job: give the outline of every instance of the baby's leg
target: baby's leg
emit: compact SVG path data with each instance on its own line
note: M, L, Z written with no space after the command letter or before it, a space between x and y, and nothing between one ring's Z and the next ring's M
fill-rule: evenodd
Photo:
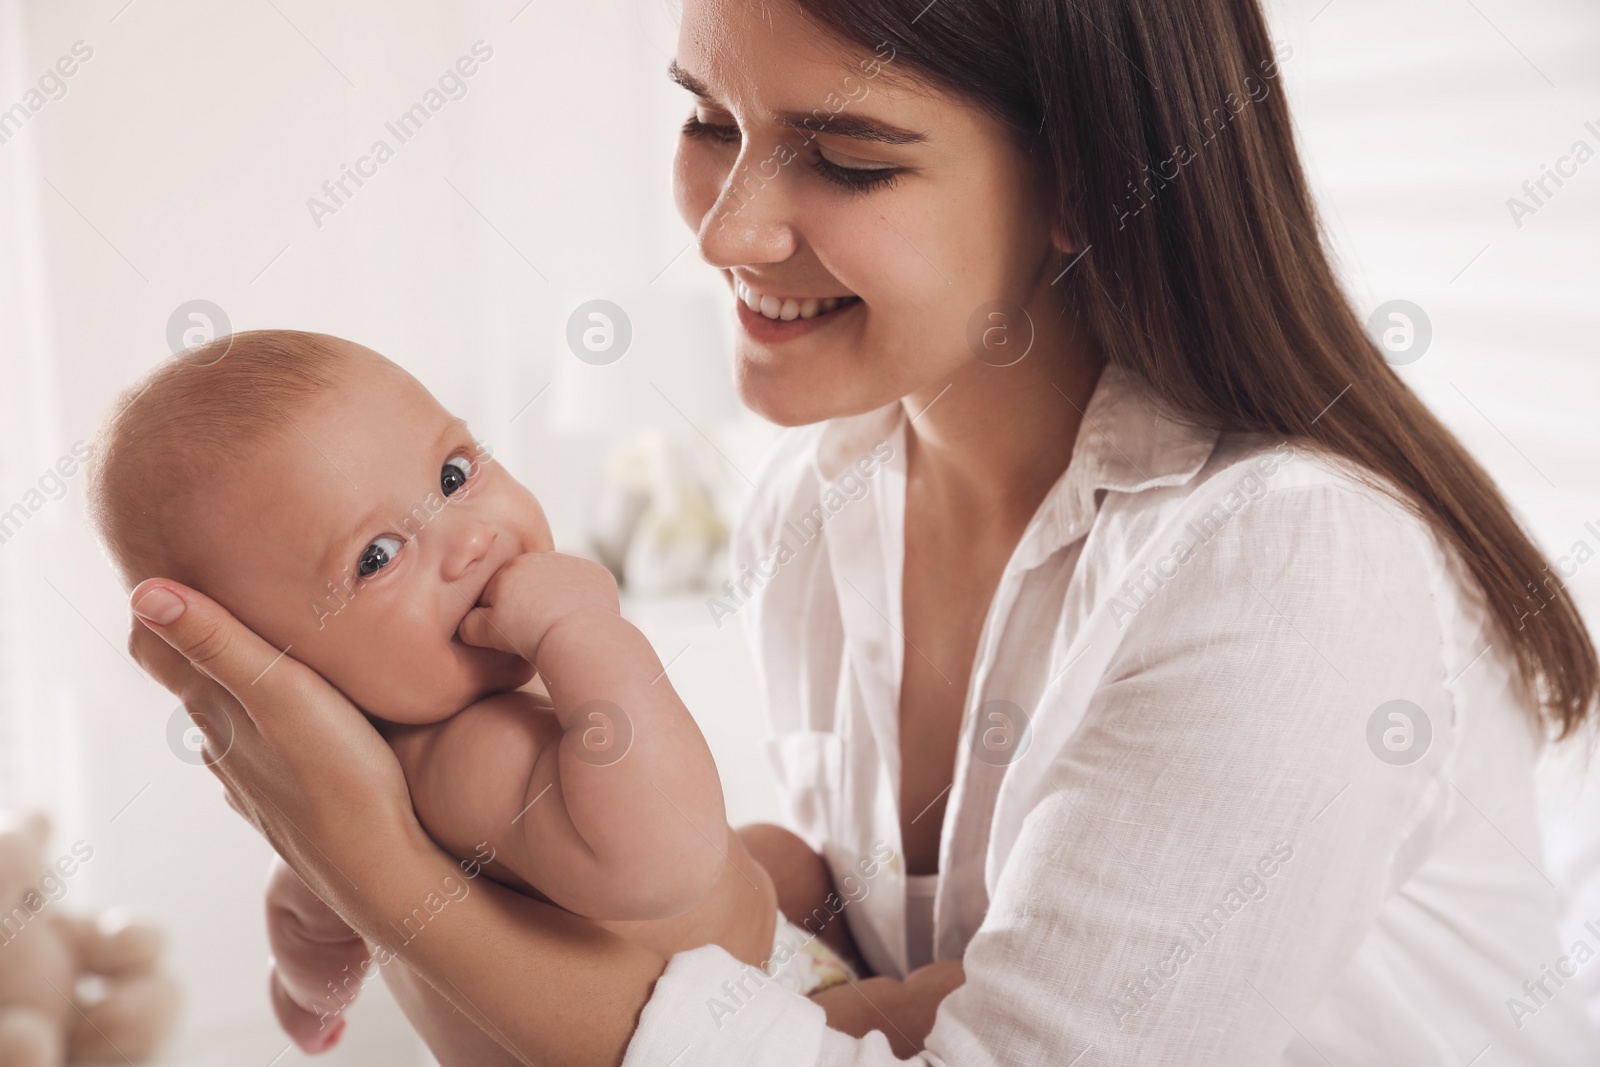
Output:
M836 952L860 974L868 973L844 922L842 907L837 913L825 903L835 889L827 864L803 840L783 827L772 824L750 824L735 831L748 851L769 873L777 891L778 908L790 922L818 936L821 941ZM835 907L843 900L835 895Z
M364 981L370 957L366 943L281 860L275 858L267 891L267 922L269 942L274 958L270 982L271 1000L280 1025L302 1051L314 1054L332 1048L343 1031L342 1011L351 1004Z

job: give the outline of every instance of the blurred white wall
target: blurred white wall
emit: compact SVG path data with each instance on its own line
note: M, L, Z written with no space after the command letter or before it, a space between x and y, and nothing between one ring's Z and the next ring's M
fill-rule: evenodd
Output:
M236 329L290 325L355 337L406 365L474 428L543 500L561 537L577 535L604 439L553 434L542 390L554 377L558 320L575 294L715 291L671 205L668 164L687 99L662 74L676 39L672 7L662 0L464 2L260 0L222 5L193 0L0 1L0 108L9 108L80 42L93 53L0 146L0 511L20 500L91 429L117 389L165 356L168 316L195 297L220 304ZM1419 304L1433 323L1431 348L1402 372L1494 473L1547 548L1559 555L1600 521L1600 468L1594 461L1600 160L1588 163L1518 227L1505 202L1582 139L1600 149L1600 16L1588 0L1271 0L1274 33L1294 48L1283 73L1328 228L1360 312L1397 297ZM195 1062L267 1062L282 1049L266 1007L258 898L267 849L221 802L209 774L174 757L164 733L175 703L125 659L125 601L81 520L81 484L70 479L63 500L48 500L0 548L0 802L47 803L57 814L59 845L81 837L96 849L68 900L81 908L125 900L164 919L189 1001L179 1053ZM687 700L705 722L737 820L772 814L754 743L761 730L747 661L732 628L713 632L695 604L644 606L639 613ZM493 54L404 145L385 129L480 40ZM379 997L335 1063L403 1063L413 1047ZM396 152L319 221L306 204L383 138ZM762 434L724 427L723 447L748 472ZM1571 579L1579 600L1600 623L1600 561ZM681 418L663 403L656 417L666 426Z

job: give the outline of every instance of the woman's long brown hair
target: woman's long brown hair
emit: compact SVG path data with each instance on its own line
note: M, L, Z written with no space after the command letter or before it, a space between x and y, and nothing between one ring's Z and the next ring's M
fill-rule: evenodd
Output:
M1272 40L1255 0L858 0L796 0L811 21L841 39L893 56L885 71L917 74L990 112L1016 132L1019 144L1043 166L1062 222L1084 252L1067 273L1070 299L1112 361L1142 376L1176 412L1217 430L1279 434L1356 462L1396 487L1402 500L1456 549L1481 588L1502 640L1510 643L1528 692L1557 736L1566 737L1591 713L1600 687L1600 665L1586 627L1543 555L1520 526L1488 475L1394 372L1364 331L1333 274L1298 157Z

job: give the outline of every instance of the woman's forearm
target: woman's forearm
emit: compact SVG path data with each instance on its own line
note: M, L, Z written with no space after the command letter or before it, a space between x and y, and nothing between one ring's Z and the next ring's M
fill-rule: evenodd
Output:
M386 984L413 1026L421 1036L442 1067L516 1067L528 1063L488 1036L480 1026L445 999L405 963L395 960L381 970Z
M374 959L383 969L396 969L390 981L409 1011L421 1007L422 1017L412 1017L430 1042L445 1041L442 1064L494 1062L472 1056L482 1043L447 1013L453 1007L520 1062L613 1067L621 1062L642 1009L666 962L659 956L571 914L513 892L484 878L466 878L460 868L429 842L417 842L375 867L345 910L354 927L374 945ZM432 988L433 998L415 986L418 975Z

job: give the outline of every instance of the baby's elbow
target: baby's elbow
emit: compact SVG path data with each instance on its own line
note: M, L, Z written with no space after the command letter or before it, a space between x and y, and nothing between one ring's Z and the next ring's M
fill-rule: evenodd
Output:
M692 841L679 839L669 848L652 849L650 857L619 882L621 908L633 919L665 919L686 913L701 905L713 892L725 873L728 864L724 850L697 834Z
M688 911L712 895L720 882L730 871L725 848L715 850L702 840L698 849L692 850L685 858L681 875L676 879L677 903L683 911Z

